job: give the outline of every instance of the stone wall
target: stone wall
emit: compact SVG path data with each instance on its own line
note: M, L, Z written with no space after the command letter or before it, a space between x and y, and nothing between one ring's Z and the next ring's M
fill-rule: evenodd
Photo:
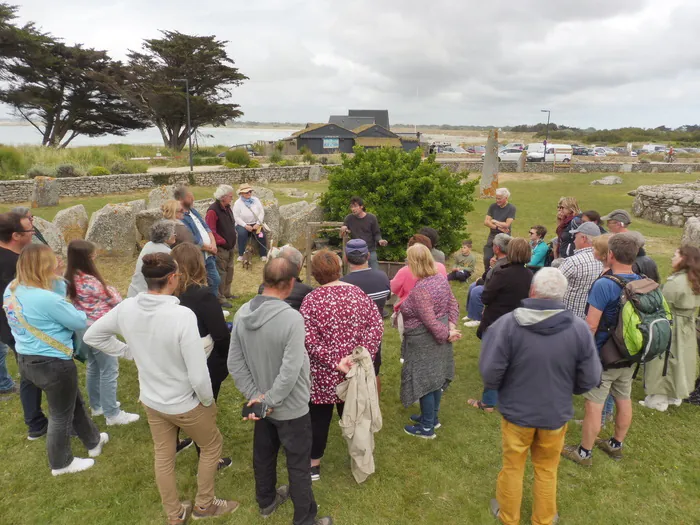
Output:
M632 209L634 215L659 223L682 227L690 217L700 217L700 183L690 183L686 184L674 184L647 186L641 186L636 190L631 192L635 197Z
M185 183L197 186L213 186L221 184L235 185L245 182L265 184L271 182L295 182L309 180L311 170L320 170L325 176L325 168L320 166L294 166L290 167L256 168L202 171L192 173L188 172L155 173L126 175L114 175L57 179L61 197L74 197L133 192L170 184ZM34 180L24 181L0 181L0 202L10 203L15 202L26 202L31 200L34 187Z
M630 173L685 173L700 172L700 164L658 164L636 163L632 164L618 163L579 163L575 162L570 164L560 163L554 164L549 162L545 163L531 162L525 164L525 173L532 173ZM483 162L477 161L437 161L453 172L467 171L473 173L481 173L483 166ZM499 173L513 173L517 171L517 162L500 162Z

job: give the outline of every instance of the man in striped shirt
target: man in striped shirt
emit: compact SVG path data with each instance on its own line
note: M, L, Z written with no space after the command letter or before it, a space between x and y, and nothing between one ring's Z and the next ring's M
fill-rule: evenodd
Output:
M592 246L592 239L600 235L600 229L593 222L585 222L575 229L571 230L570 234L574 236L574 243L575 249L574 254L563 261L559 269L567 279L568 285L564 300L567 309L572 311L577 316L585 320L586 316L585 311L589 292L593 284L600 275L603 269L602 263L594 258Z
M369 252L367 244L363 239L353 239L347 242L345 250L345 258L348 263L350 273L339 280L359 287L363 291L375 302L379 310L380 314L383 314L385 304L391 293L390 288L390 281L387 275L383 272L379 270L375 270L369 267ZM375 359L374 366L376 375L379 376L379 371L381 363L381 344ZM379 390L379 379L377 376L378 392Z

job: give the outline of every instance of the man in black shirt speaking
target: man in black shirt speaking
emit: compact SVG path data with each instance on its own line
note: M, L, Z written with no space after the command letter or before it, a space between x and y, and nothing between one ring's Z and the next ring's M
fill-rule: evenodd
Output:
M381 238L381 233L376 216L365 211L363 199L359 197L352 197L350 201L350 206L351 214L345 217L344 224L341 228L340 232L342 236L349 232L353 239L362 239L366 243L369 254L369 267L378 271L378 260L376 250L378 245L382 247L388 245L387 241Z

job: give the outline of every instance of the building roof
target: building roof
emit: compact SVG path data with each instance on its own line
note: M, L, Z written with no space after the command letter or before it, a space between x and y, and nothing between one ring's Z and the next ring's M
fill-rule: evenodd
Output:
M312 134L312 136L306 138L316 138L323 137L323 131L318 134L314 133L325 128L331 128L327 131L330 136L338 136L341 138L355 138L355 133L348 129L335 124L325 123L319 123L317 124L307 124L307 127L292 134L289 138L299 138L308 134Z
M348 115L350 117L368 117L373 118L375 123L383 127L388 130L390 129L389 116L388 110L349 110Z
M291 137L297 137L300 135L327 125L327 123L314 123L316 124L309 123L305 128L294 133L292 133Z
M359 136L364 132L377 128L381 133L385 134L386 138L395 138L399 136L391 131L377 124L367 124L351 130Z
M419 138L416 136L415 135L411 136L403 136L403 135L399 137L402 142L419 142Z
M331 115L328 123L337 125L347 129L354 129L361 126L369 124L374 124L375 122L373 117L353 117L345 115Z
M355 145L366 147L393 147L400 148L402 147L401 140L397 138L389 137L382 138L376 137L356 137L355 140Z

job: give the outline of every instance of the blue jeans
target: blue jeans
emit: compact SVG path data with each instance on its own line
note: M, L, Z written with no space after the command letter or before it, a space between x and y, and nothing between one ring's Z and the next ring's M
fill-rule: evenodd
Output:
M602 414L602 418L601 425L604 427L606 423L606 419L608 414L613 414L615 403L614 399L612 395L608 395L605 402Z
M6 358L8 351L9 347L0 341L0 391L8 391L13 388L15 384L12 378L9 374L6 365Z
M97 410L102 409L107 418L115 417L120 413L120 409L117 404L117 380L119 373L119 367L118 358L106 354L85 345L87 355L86 372L86 386L90 405L93 410Z
M470 320L481 321L484 307L481 299L483 292L484 286L478 285L472 283L469 287L467 303L467 314Z
M369 260L368 264L371 269L378 270L379 268L377 252L375 251L370 251L369 254Z
M205 258L205 266L207 277L207 281L208 287L213 294L218 298L219 292L219 285L221 279L217 269L215 256L210 256Z
M253 236L253 244L256 246L261 257L267 256L267 237L265 231L262 229L262 237L258 237L255 233L249 232L243 227L239 225L236 225L237 239L239 256L243 256L247 245L249 236Z
M431 392L420 398L421 417L420 424L425 429L434 429L435 425L437 424L440 405L443 390L439 389L438 390Z
M496 406L498 402L498 391L493 389L484 389L482 396L482 404L492 407Z

